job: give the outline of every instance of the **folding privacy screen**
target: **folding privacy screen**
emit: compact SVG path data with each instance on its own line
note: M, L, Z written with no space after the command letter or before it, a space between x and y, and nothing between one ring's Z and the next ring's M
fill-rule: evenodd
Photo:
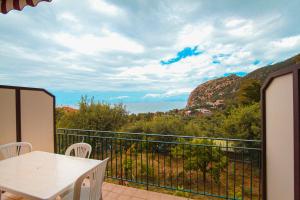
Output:
M300 200L300 179L299 175L300 169L299 161L300 161L299 153L300 149L299 124L300 117L299 112L299 91L300 87L299 76L300 64L299 64L283 69L272 74L265 83L262 89L263 135L263 200Z
M8 86L4 86L0 85L0 145L12 142L21 141L30 142L33 146L33 150L38 150L50 152L55 152L55 96L43 89Z

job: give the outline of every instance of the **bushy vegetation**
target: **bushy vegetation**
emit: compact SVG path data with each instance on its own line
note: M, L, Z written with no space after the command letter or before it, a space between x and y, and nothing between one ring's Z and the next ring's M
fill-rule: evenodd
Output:
M202 173L202 177L204 177L204 182L206 182L205 178L209 172L213 178L215 183L218 183L220 180L220 173L222 169L226 166L226 158L223 151L221 151L216 147L216 143L212 140L204 139L193 139L191 142L191 150L184 153L183 145L178 145L172 149L171 153L175 158L179 155L185 155L185 163L184 170L188 171L191 170L196 171L200 170Z
M260 139L260 135L261 129L260 125L261 121L260 107L258 103L255 103L251 105L242 106L235 108L231 109L228 115L224 120L222 124L222 128L224 132L229 138L255 139Z
M221 137L247 139L259 139L261 130L260 120L261 118L259 102L260 100L260 83L254 79L247 79L241 83L240 88L232 102L227 102L226 109L215 110L212 115L208 116L202 115L196 115L186 116L178 110L164 113L162 112L152 113L130 114L126 111L126 107L121 104L112 105L105 103L97 102L92 98L83 97L79 103L79 109L68 111L62 108L58 108L56 113L57 117L57 126L61 128L69 128L86 129L108 131L118 131L148 133L171 134L198 136Z
M180 116L171 115L165 114L167 115L157 115L159 116L154 115L154 116L148 119L144 119L129 123L122 127L121 131L132 132L139 132L150 133L171 134L184 134L185 120Z
M175 114L171 112L161 113L129 114L126 110L125 106L121 104L111 105L106 103L96 102L92 99L85 98L84 96L79 103L79 109L71 112L67 112L60 108L57 109L57 126L61 128L72 128L98 130L111 131L120 131L129 132L148 133L171 134L198 136L221 137L231 138L252 139L259 139L261 130L260 123L260 107L258 102L228 106L227 109L220 111L216 111L210 116L197 115L191 116L185 116L181 114Z
M95 102L93 98L89 99L87 97L83 97L79 103L79 109L75 111L68 112L61 110L63 109L58 110L57 115L58 115L57 120L57 127L82 129L93 130L116 131L126 124L128 118L128 114L125 108L122 104L112 105L105 103Z
M248 105L260 101L260 92L261 84L258 80L254 79L244 79L246 80L242 81L238 92L237 91L236 99L238 104L242 104L243 105L247 104Z

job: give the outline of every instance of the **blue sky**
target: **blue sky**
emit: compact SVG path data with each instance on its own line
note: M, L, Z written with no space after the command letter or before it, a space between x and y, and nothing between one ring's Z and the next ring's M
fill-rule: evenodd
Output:
M143 0L138 1L124 0L54 0L50 3L41 2L36 8L26 7L22 12L14 11L0 17L0 84L7 85L16 85L45 88L57 95L58 104L75 104L81 94L94 95L99 100L110 102L170 102L185 101L192 89L204 81L234 73L242 75L265 65L283 60L300 52L300 28L298 20L298 11L300 4L299 0L281 1L277 0L249 1L221 0L217 2L209 0L180 0L176 1L168 0L155 1Z

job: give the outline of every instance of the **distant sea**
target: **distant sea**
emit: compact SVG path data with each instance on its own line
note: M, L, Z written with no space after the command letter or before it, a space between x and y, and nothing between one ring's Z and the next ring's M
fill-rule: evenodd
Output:
M152 112L156 112L160 111L161 112L165 112L174 109L180 109L185 108L186 104L186 102L141 102L137 103L124 103L126 107L127 110L131 113L143 113Z
M78 108L78 102L80 101L82 94L87 95L90 99L90 97L94 97L96 101L98 101L112 104L116 104L121 103L125 105L127 110L131 113L139 113L156 112L160 111L161 112L165 112L174 109L180 109L185 108L188 96L184 95L170 98L166 99L158 99L160 98L152 99L146 99L142 97L146 95L146 93L134 92L93 92L71 91L51 91L56 97L57 106L68 106Z
M127 111L131 113L137 114L139 113L158 112L164 112L175 109L180 109L185 108L186 104L186 102L182 102L181 101L177 102L145 102L127 103L123 103L121 104L125 105ZM78 108L78 105L56 105L59 106L69 106L74 108Z

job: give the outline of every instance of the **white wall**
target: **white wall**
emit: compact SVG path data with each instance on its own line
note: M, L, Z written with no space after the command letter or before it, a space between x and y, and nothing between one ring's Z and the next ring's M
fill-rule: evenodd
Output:
M16 117L15 98L15 90L13 89L4 89L0 88L0 145L3 144L14 142L16 141Z
M21 115L22 123L21 127L22 137L22 141L30 142L33 146L33 150L38 150L50 152L54 152L54 146L53 113L53 98L46 93L42 91L25 90L21 90Z
M267 196L268 200L294 200L294 149L293 136L294 132L293 123L293 77L292 73L287 75L281 76L274 79L266 90L266 165L267 175Z

